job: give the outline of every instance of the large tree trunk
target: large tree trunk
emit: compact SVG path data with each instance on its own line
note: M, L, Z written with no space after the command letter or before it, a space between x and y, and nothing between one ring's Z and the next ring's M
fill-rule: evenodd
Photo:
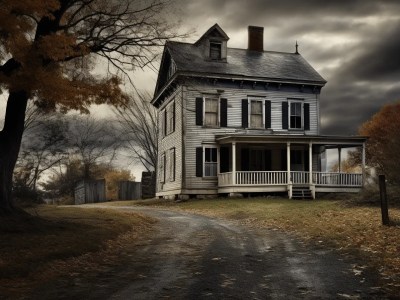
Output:
M28 98L27 92L22 91L18 91L14 92L10 92L8 100L3 130L0 133L0 214L11 214L19 211L15 208L12 196L12 186L13 172L19 153L24 127L25 114Z

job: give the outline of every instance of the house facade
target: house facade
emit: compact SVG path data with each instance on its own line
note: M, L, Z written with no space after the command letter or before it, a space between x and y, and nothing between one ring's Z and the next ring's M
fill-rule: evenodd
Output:
M289 197L315 197L316 192L357 192L362 188L364 180L364 166L361 173L348 174L340 170L341 149L359 147L363 149L363 167L365 163L365 137L320 136L320 93L326 82L297 51L290 53L263 51L263 27L249 26L248 49L228 48L229 37L216 23L194 44L176 42L168 42L165 46L152 105L157 107L160 132L156 196L170 198L188 198L192 196L244 193L287 193ZM339 172L325 172L322 161L327 149L338 149L339 159Z

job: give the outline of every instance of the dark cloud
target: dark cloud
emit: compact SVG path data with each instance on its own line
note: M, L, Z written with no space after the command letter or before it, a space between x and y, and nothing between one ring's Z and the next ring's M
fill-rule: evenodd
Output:
M294 50L294 44L297 39L300 44L300 52L304 57L328 82L322 91L321 100L322 134L356 134L359 127L385 104L400 99L400 31L400 0L305 0L301 1L283 0L278 1L268 0L251 0L247 1L229 0L181 0L180 3L182 15L182 25L186 28L195 28L196 34L191 37L191 42L196 40L210 27L215 23L219 24L231 38L229 47L247 47L247 25L263 26L265 35L265 49L290 52Z

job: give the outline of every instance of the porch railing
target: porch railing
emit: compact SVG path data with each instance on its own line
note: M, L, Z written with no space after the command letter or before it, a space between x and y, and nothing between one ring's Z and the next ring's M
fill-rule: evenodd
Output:
M313 172L313 181L316 185L331 186L347 186L352 187L357 186L362 186L363 182L363 178L362 174L354 173L344 173L322 172Z
M235 185L278 185L287 184L287 171L235 171ZM312 172L312 183L318 186L330 186L353 187L361 187L363 183L363 179L362 174L348 173L318 172ZM296 184L309 184L309 179L310 173L305 171L290 171L291 183ZM218 186L228 186L233 185L233 172L218 173Z
M299 171L292 171L290 172L291 176L291 182L294 184L308 184L309 182L309 172Z

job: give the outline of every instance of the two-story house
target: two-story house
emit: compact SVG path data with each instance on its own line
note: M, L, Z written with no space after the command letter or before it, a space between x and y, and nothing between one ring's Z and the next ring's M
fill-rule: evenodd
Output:
M326 82L297 51L290 53L263 51L263 27L248 26L248 49L228 48L229 37L216 23L196 43L169 42L165 45L154 96L152 103L158 110L160 132L156 195L160 197L187 198L194 196L243 193L268 193L283 192L288 194L289 198L306 196L315 197L315 192L358 192L363 184L363 173L351 174L341 172L339 162L339 172L331 173L323 172L321 159L327 149L338 148L339 158L343 147L361 147L365 151L365 137L320 136L320 92ZM363 153L363 167L366 158Z

